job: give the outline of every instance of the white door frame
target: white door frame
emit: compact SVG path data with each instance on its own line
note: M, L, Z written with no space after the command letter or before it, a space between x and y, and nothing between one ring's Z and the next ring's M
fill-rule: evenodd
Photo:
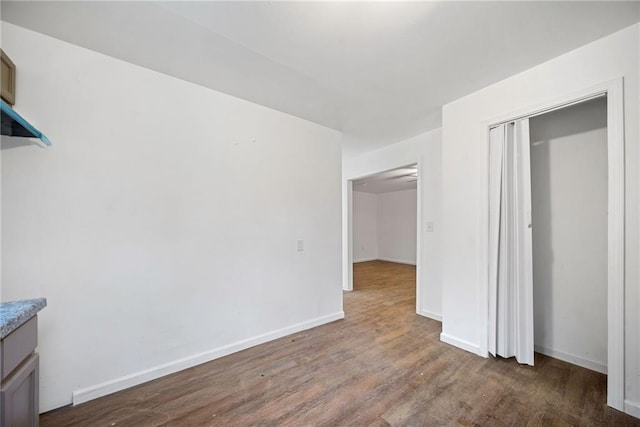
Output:
M416 313L422 315L420 305L422 289L421 284L421 270L422 222L422 197L421 192L423 175L422 170L422 157L417 157L408 161L399 162L388 165L383 169L370 170L365 173L355 176L343 177L343 234L342 238L343 256L343 290L348 291L353 291L353 195L353 181L381 173L415 164L417 165L417 187L416 191L417 195L416 254Z
M482 146L480 194L480 227L479 252L481 257L479 274L480 294L480 315L486 322L480 322L479 329L480 345L479 354L488 357L488 311L489 293L488 280L489 276L488 259L488 216L489 129L498 124L529 116L533 116L579 103L598 96L607 95L607 139L608 161L608 246L607 316L608 318L607 405L624 412L624 350L625 346L624 331L624 211L625 205L624 182L624 116L623 77L616 79L533 106L505 114L484 124L486 139Z

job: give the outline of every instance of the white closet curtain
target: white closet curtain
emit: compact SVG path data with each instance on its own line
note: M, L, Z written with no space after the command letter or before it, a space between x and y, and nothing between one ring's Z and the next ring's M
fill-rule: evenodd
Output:
M529 119L523 119L490 129L489 223L489 350L492 355L498 355L506 358L515 356L518 363L534 365L532 242L531 217L531 192Z

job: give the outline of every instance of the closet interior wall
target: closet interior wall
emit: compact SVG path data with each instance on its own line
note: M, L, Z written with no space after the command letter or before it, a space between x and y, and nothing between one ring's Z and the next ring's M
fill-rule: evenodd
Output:
M603 97L530 118L533 245L533 280L535 348L538 352L598 371L606 373L607 363L607 118L607 97Z

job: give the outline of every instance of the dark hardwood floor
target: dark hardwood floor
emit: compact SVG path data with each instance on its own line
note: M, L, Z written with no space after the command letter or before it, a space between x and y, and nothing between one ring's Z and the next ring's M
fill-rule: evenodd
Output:
M484 359L439 341L440 323L415 314L415 267L375 261L354 265L354 291L344 295L346 319L279 339L76 407L67 407L44 414L40 418L42 426L192 426L207 425L246 426L251 425L322 426L451 425L478 426L536 425L545 426L601 425L640 426L640 420L606 407L606 376L537 354L534 367L519 366L514 360Z

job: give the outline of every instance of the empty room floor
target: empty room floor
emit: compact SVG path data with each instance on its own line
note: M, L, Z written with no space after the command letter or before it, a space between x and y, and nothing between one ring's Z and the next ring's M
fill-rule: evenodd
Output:
M41 415L41 426L93 425L102 426L288 425L293 426L322 425L583 425L640 425L640 420L606 407L606 376L537 354L534 367L520 366L513 361L484 359L439 341L440 323L415 314L415 267L379 261L354 265L354 292L344 293L346 319L289 336L75 407L66 407Z

